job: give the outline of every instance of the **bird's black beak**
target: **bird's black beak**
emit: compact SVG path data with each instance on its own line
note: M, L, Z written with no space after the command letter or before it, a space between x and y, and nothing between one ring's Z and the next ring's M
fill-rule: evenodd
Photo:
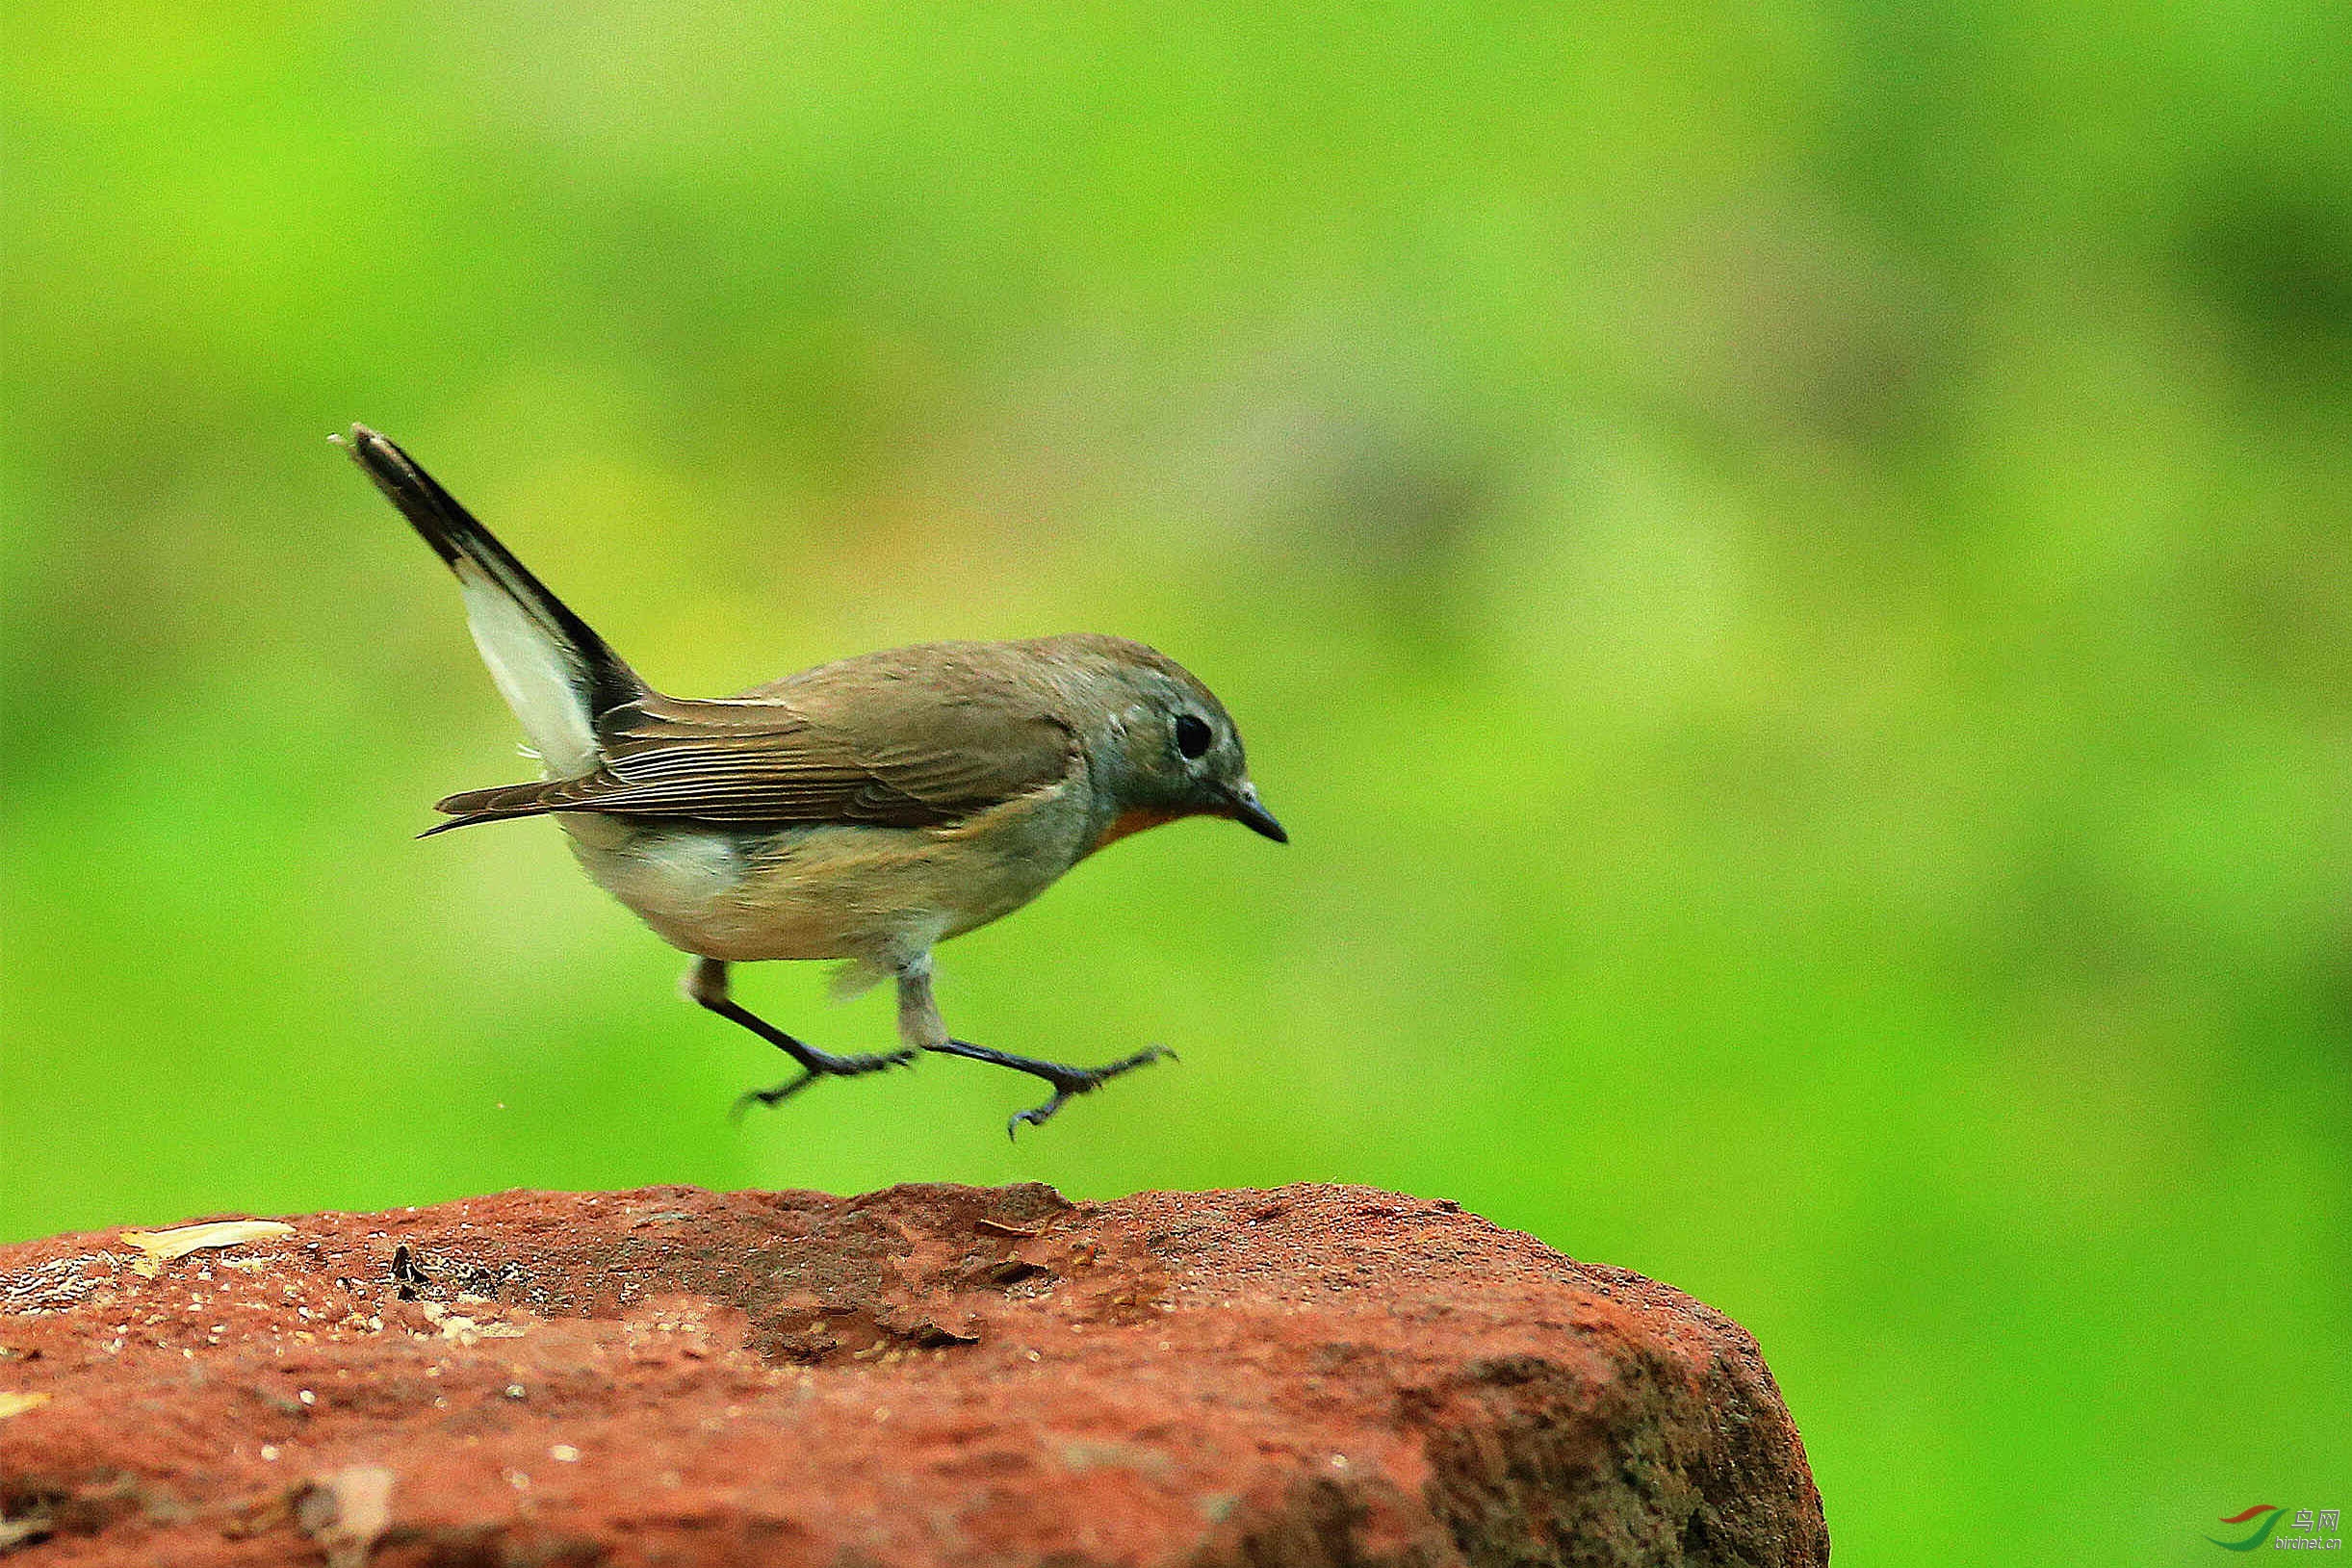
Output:
M1288 836L1281 825L1261 804L1254 784L1246 783L1228 796L1233 819L1256 833L1279 844L1287 844Z

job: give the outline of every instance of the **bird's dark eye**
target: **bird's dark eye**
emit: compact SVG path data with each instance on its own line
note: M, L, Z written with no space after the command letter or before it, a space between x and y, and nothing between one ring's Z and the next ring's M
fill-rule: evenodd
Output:
M1178 751L1185 759L1195 759L1204 755L1211 745L1212 735L1208 724L1190 712L1177 715L1175 724L1175 736Z

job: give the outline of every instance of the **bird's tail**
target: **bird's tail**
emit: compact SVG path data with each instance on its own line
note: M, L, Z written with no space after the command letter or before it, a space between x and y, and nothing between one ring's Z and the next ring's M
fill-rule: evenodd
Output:
M588 773L599 760L596 722L606 712L646 695L650 689L600 636L556 597L479 523L391 441L363 425L353 424L347 446L361 468L452 569L459 580L473 637L499 688L547 767L558 778Z

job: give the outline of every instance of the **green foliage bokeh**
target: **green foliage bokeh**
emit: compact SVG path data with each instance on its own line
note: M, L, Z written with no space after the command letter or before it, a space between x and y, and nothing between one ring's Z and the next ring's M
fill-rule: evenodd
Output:
M34 2L7 29L1 685L7 706L0 1238L197 1215L411 1204L500 1187L1050 1180L1072 1193L1346 1179L1434 1195L1694 1292L1757 1333L1809 1442L1841 1552L1867 1562L2208 1560L2201 1530L2249 1503L2338 1505L2352 1379L2352 13L2313 0L2211 6L1147 7L73 7ZM893 641L1101 629L1150 640L1197 669L1237 713L1290 849L1197 822L1119 844L1030 909L941 953L943 1004L968 1039L1084 1060L1161 1040L1183 1053L1008 1144L1002 1119L1035 1086L959 1062L821 1090L733 1129L725 1106L780 1064L672 992L681 961L582 880L544 823L412 841L439 793L528 776L439 567L323 437L357 418L402 440L665 690L707 695ZM828 1009L818 971L748 970L746 1001L826 1045L884 1044L886 999Z

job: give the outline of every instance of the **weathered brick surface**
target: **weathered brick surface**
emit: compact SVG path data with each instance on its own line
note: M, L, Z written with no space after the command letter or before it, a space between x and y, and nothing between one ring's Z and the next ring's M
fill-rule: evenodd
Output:
M145 1278L113 1232L0 1247L0 1535L37 1563L640 1564L1276 1564L1825 1563L1828 1539L1800 1442L1751 1338L1719 1312L1634 1274L1581 1263L1448 1206L1353 1187L1142 1195L1093 1205L1024 1188L905 1187L861 1197L662 1189L593 1195L522 1192L414 1210L291 1218L294 1235L184 1257Z

